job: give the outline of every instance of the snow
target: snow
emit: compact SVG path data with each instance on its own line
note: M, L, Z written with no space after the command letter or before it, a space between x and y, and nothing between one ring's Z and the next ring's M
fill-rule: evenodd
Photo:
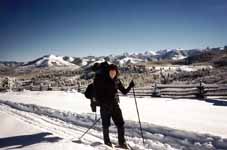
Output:
M73 57L69 57L69 61L72 62L74 61L74 58Z
M225 137L227 138L227 129L224 128L227 123L227 119L225 115L227 111L225 107L215 107L210 103L204 101L200 101L188 99L184 99L158 98L138 98L138 101L141 106L141 119L142 121L175 128L197 132L209 133ZM90 107L89 108L90 102L84 96L83 94L75 92L54 91L36 92L26 91L24 92L11 92L3 94L0 94L1 100L6 100L20 103L31 104L35 104L41 106L45 106L64 111L68 111L75 112L80 114L84 113L91 112ZM120 97L121 101L120 104L125 117L128 120L132 120L137 121L137 115L135 109L134 103L134 99L130 97ZM193 120L189 120L188 118L193 118Z
M82 66L87 66L87 65L91 66L96 63L101 63L105 61L105 59L103 58L97 59L93 58L89 59L87 58L83 58L82 61Z
M6 113L1 109L0 110L1 125L0 144L0 149L4 148L15 149L19 148L25 150L39 150L46 149L51 150L62 149L67 150L78 149L82 149L86 148L88 150L92 150L93 148L89 146L74 143L70 141L65 141L61 140L61 138L56 136L49 132L41 129L37 127L31 126L30 124L23 121L19 119L19 118Z
M86 66L88 63L89 59L82 59L82 66Z
M180 69L183 71L190 72L199 70L204 69L210 69L214 68L210 65L201 65L197 66L191 65L187 66L189 65L181 65L181 67L178 67L178 71Z
M95 60L92 64L105 62L105 59L104 58L100 58L102 59ZM110 63L109 61L108 63Z
M181 55L177 55L173 57L172 56L172 60L178 60L183 59L188 57Z
M143 62L143 60L142 59L127 57L124 58L120 60L119 61L120 65L122 65L128 62L129 61L134 64L141 62Z
M31 64L28 63L30 62L26 63L30 65L27 66L45 67L60 66L70 66L79 67L74 64L64 60L63 57L64 56L58 56L51 54L50 55L44 56L39 59ZM73 58L71 57L70 56L69 61L73 61Z
M16 136L20 135L24 133L25 130L27 134L37 133L40 131L36 129L35 129L30 126L26 125L22 120L17 119L10 115L6 113L1 110L0 112L1 124L1 131L0 138L8 136L13 136L17 135Z
M48 61L48 66L53 66L55 64L58 66L63 66L61 65L66 66L75 65L73 64L63 60L63 57L59 56L51 55L49 57L45 58L44 57L44 61L46 58Z
M155 65L155 66L151 66L147 68L149 69L153 69L153 67L155 67L155 70L160 70L171 71L169 70L174 71L184 71L188 72L197 71L203 69L212 69L213 67L209 65L200 65L196 66L192 65L164 65L166 66Z
M150 50L152 51L147 51L143 54L146 56L154 56L159 55L155 52L157 51L154 51Z
M145 149L142 144L136 111L133 97L120 97L120 103L125 121L126 137L129 144L134 148L139 150L146 149L165 150L180 149L227 149L227 140L222 138L227 138L227 127L226 129L227 120L226 116L227 110L225 106L215 106L211 103L203 101L187 99L155 98L137 98L142 124L144 130L145 144ZM22 92L14 92L0 93L0 115L1 119L0 130L0 140L10 137L25 135L34 135L38 133L51 133L46 137L57 137L62 139L54 142L42 141L35 144L23 147L22 149L80 149L102 149L107 150L108 148L103 145L93 147L89 143L102 142L101 121L85 136L83 144L78 144L72 143L70 139L78 137L93 123L95 117L91 112L89 105L89 101L81 93L75 92L53 91L34 92L28 91ZM115 126L111 126L110 130L112 142L117 142L116 131Z

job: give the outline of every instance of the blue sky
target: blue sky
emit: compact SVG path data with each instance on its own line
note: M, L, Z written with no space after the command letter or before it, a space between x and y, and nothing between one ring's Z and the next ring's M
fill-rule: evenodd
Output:
M187 49L194 48L217 47L227 45L227 1L225 0L0 0L0 60L28 61L47 54L51 54L73 56L77 57L82 56L94 55L96 56L114 54L119 54L123 52L143 52L147 50L157 50L169 48L182 48Z

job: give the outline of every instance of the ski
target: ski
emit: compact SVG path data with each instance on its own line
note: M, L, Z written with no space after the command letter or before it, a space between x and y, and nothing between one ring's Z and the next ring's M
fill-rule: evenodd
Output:
M102 147L100 146L105 147L109 148L107 149L115 150L115 147L113 143L112 146L110 146L106 145L101 142L94 142L90 143L90 144L85 142L81 140L72 140L73 143L75 143L89 145L92 147L100 147L98 146Z
M128 144L127 143L127 147L121 147L120 145L116 145L115 148L117 150L133 150L133 148Z
M82 144L89 145L93 147L103 146L106 147L110 148L112 150L133 150L133 148L128 144L127 143L127 148L124 148L119 145L112 144L112 146L106 145L101 142L94 142L90 144L87 143L82 141L83 140L72 140L72 142Z

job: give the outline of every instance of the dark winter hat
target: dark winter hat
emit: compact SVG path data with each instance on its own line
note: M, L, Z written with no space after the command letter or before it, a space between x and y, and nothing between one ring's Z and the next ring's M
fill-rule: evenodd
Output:
M109 65L109 70L114 70L118 71L118 67L116 65L112 64Z
M109 69L107 70L111 71L109 70L114 70L118 73L116 74L119 75L119 71L117 66L113 64L111 64L109 65Z

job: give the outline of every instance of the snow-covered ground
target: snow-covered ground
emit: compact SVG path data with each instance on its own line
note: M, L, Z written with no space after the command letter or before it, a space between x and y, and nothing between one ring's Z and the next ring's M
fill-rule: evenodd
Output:
M70 141L64 140L61 138L55 135L46 128L46 130L42 127L40 126L48 126L48 124L42 123L42 125L38 126L38 122L36 122L31 119L23 117L13 113L14 112L6 112L4 107L1 104L0 111L1 124L0 145L0 149L13 149L34 150L41 150L46 149L50 150L63 149L61 150L83 149L85 148L89 150L90 149L92 150L93 148L89 146L74 143Z
M172 71L184 71L189 72L196 71L204 69L212 69L213 67L209 65L168 65L162 66L158 65L154 65L154 66L147 67L148 69L152 69L155 68L155 70Z
M74 139L78 138L95 120L95 115L90 111L89 100L84 98L83 94L75 92L53 91L37 92L25 91L23 92L14 92L0 93L0 115L1 119L0 130L0 149L3 149L20 145L24 145L23 149L94 149L109 149L103 145L97 145L96 142L102 142L101 121L83 139L84 143L80 144L70 142ZM126 137L128 142L133 148L138 150L143 149L152 149L156 150L173 149L227 149L227 127L226 129L227 119L226 117L227 111L227 106L216 106L211 103L203 101L187 99L153 98L137 98L141 117L142 125L144 130L145 146L143 146L137 121L137 115L133 97L120 97L120 103L125 121L126 133ZM111 126L111 138L113 142L117 143L116 130L115 126ZM19 141L24 138L27 139L25 143Z

